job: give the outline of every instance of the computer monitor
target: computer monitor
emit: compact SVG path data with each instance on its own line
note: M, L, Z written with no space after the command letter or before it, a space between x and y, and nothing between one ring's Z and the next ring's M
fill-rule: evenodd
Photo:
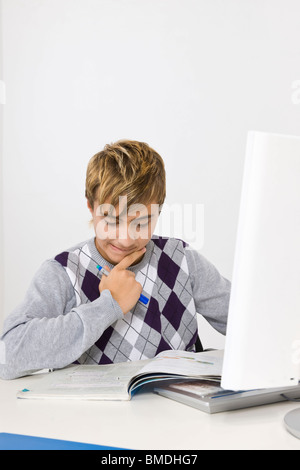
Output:
M291 386L298 384L300 376L300 137L251 131L248 135L239 218L227 331L226 336L221 386L226 389L235 390L243 390ZM300 437L300 417L298 409L298 429Z

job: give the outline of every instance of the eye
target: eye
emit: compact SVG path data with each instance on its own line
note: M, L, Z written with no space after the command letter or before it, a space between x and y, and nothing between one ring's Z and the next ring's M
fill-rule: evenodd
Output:
M144 228L148 227L148 223L144 223L144 224L139 223L138 222L137 227L141 229Z
M105 224L108 226L115 226L116 224L116 222L112 222L108 221L105 219L104 220Z

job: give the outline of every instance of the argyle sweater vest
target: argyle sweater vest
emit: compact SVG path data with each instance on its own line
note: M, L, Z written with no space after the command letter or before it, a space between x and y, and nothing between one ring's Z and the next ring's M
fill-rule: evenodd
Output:
M192 291L185 251L186 243L180 239L168 238L154 235L147 245L148 261L142 268L135 271L134 266L127 268L136 273L136 279L143 287L143 294L149 298L147 306L138 301L133 309L105 330L93 346L80 357L76 362L82 364L106 364L152 358L161 351L172 349L187 350L195 350L194 346L198 332L197 316ZM61 253L54 258L65 268L74 288L76 297L76 306L93 301L100 296L99 287L100 278L97 266L98 262L94 258L87 242L78 248Z

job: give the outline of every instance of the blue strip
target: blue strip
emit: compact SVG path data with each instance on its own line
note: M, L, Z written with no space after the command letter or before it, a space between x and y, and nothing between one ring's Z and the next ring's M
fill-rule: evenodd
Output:
M122 450L118 448L102 446L84 443L70 441L51 439L31 436L15 434L5 433L0 433L0 450Z

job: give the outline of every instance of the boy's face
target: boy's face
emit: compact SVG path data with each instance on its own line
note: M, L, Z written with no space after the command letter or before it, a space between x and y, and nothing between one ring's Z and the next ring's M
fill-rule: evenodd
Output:
M101 255L109 262L114 265L118 264L123 258L131 253L139 250L146 246L153 234L159 214L159 205L154 202L147 204L149 205L135 204L127 207L127 197L122 195L119 199L119 204L115 207L110 204L110 199L100 206L96 201L93 209L88 201L88 207L93 217L93 221L96 237L96 246ZM135 262L137 263L142 259L143 255Z

